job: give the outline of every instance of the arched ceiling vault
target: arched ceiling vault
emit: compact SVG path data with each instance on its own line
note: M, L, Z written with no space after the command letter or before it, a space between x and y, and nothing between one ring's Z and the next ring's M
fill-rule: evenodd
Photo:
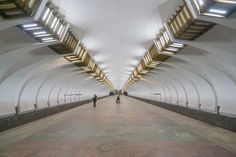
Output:
M61 12L65 14L66 18L73 26L74 31L77 32L79 37L80 37L94 59L104 71L116 88L121 88L127 79L128 76L137 64L140 58L151 45L152 41L156 34L163 25L159 15L159 6L166 0L105 0L53 0L54 3L59 6Z

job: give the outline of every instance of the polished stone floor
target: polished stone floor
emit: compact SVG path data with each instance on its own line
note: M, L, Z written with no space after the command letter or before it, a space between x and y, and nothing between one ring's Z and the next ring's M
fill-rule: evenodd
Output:
M120 105L115 103L115 98L111 97L99 100L95 109L89 104L52 116L0 133L0 157L236 157L236 133L235 133L200 122L161 108L130 98L122 96Z

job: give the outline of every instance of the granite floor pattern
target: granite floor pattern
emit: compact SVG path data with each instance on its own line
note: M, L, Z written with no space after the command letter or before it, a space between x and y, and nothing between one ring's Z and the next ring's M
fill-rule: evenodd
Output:
M91 103L77 108L54 115L4 132L0 132L0 157L236 157L236 133L207 124L181 115L140 101L132 98L122 96L120 105L115 103L115 97L109 97L98 101L96 109L94 109Z

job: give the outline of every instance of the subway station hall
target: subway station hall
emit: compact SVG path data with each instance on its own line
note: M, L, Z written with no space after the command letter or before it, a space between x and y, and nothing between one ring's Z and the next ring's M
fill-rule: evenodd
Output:
M0 157L236 157L236 0L0 0Z

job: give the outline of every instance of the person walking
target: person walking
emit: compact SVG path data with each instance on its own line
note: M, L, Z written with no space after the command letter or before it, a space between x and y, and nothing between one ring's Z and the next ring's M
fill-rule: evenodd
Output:
M120 103L120 95L118 95L116 99L116 103Z
M97 100L97 95L95 94L94 93L93 102L93 106L95 109Z

